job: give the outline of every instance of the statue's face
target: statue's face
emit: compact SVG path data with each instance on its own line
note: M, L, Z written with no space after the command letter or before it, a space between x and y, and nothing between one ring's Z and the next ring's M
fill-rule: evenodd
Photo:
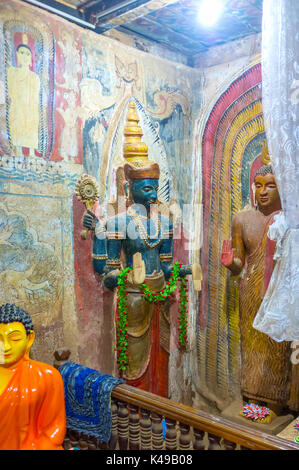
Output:
M28 67L32 65L32 54L29 48L22 46L17 50L16 54L17 56L17 62L20 67Z
M158 183L158 179L146 179L142 180L133 180L131 191L132 191L132 197L135 203L142 205L147 209L149 209L151 204L155 204L157 200Z
M30 332L27 336L25 328L23 324L19 322L13 322L6 324L0 323L0 366L10 367L18 363L29 351L33 342L34 338L34 331Z
M267 208L273 208L274 211L280 209L280 198L277 187L274 175L270 173L265 175L256 175L255 180L255 187L256 191L255 193L257 202L260 209Z

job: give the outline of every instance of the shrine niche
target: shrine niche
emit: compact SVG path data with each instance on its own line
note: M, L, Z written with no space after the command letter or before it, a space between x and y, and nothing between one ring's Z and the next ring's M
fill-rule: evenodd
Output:
M291 366L289 359L290 345L276 345L281 352L271 354L280 357L281 366L275 365L277 372L280 366L283 377L277 380L280 384L284 383L283 390L276 386L274 376L258 377L258 373L250 378L250 374L254 374L254 367L246 368L246 364L241 362L244 355L244 348L250 348L249 343L244 346L244 327L240 321L241 308L249 310L255 301L255 294L249 290L244 298L245 280L239 279L236 275L241 273L236 271L230 276L221 262L221 256L226 249L225 240L231 238L232 222L235 216L246 211L255 211L256 203L254 195L256 183L256 175L262 174L265 163L265 133L263 119L261 95L261 69L259 63L249 69L233 82L219 98L211 111L203 132L202 151L203 219L203 246L201 257L203 272L203 284L200 314L198 320L198 365L202 383L200 387L206 397L214 400L218 409L231 418L235 414L236 419L240 418L242 403L240 396L244 388L244 374L248 376L249 389L253 391L255 379L260 384L269 380L273 385L273 399L268 395L249 393L248 400L267 403L267 395L274 410L280 404L293 410L299 407L294 393L296 374L291 379ZM274 248L267 244L262 256L257 254L259 261L253 266L261 265L263 257L268 257L265 261L267 283L258 289L258 299L262 298L269 281L273 259ZM256 347L255 360L258 368L259 354ZM238 403L239 410L233 409L233 403ZM256 312L259 304L256 298ZM261 361L264 352L261 348ZM281 419L279 425L283 425Z
M5 84L5 120L1 124L6 130L7 137L1 137L0 143L2 152L11 156L24 157L42 157L49 160L53 148L54 128L53 114L54 110L54 70L55 50L53 34L46 24L41 24L40 19L31 17L27 20L26 15L15 14L12 19L5 18L3 24L4 58L3 67L0 74L0 78Z
M226 270L221 265L221 250L223 240L230 237L232 217L250 202L250 171L251 165L261 152L261 146L265 138L261 102L261 76L260 65L255 65L236 79L218 99L209 116L203 132L202 148L203 226L203 246L201 254L201 260L203 272L203 287L200 305L198 340L199 361L198 365L203 387L207 396L212 393L220 409L232 400L239 392L240 352L239 321L239 295L237 281L229 278Z

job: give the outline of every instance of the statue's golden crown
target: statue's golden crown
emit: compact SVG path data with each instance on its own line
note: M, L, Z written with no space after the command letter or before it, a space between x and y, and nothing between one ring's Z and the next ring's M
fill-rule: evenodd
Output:
M126 162L124 166L124 173L127 180L143 179L148 178L155 179L159 179L160 170L158 164L148 159L148 147L142 140L143 132L139 124L139 119L136 113L135 101L130 101L126 118L126 122L124 130L124 134L123 155Z
M126 161L136 166L147 166L148 162L148 148L146 144L142 141L143 132L139 124L139 119L136 113L135 102L131 101L129 104L128 111L126 118L126 122L124 130L124 136L125 138L123 146L123 155Z

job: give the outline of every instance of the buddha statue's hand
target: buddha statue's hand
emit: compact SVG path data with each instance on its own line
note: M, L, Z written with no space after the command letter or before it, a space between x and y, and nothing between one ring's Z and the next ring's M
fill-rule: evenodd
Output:
M99 220L93 212L89 210L86 210L83 216L83 221L82 221L84 228L88 229L89 230L95 230L95 228Z
M226 267L230 267L233 264L234 260L234 249L232 249L231 244L231 240L229 239L227 239L223 241L221 257L221 264Z

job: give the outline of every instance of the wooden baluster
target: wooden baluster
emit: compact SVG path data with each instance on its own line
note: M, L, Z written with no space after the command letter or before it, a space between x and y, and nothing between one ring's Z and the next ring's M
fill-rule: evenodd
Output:
M79 440L79 446L80 450L88 450L87 436L82 433L80 433Z
M96 437L90 436L88 436L87 441L88 446L88 450L97 450L97 441Z
M166 434L165 445L166 450L176 450L177 448L177 438L176 421L166 417L165 421L167 426L166 430Z
M128 411L127 404L123 402L119 401L118 404L118 435L119 449L122 450L127 450L128 446L129 423L129 413Z
M182 450L186 450L190 449L191 439L190 430L190 426L185 424L179 423L180 432L179 443L179 449Z
M196 450L205 450L205 446L204 441L205 431L197 429L193 429L194 436L193 449Z
M71 430L68 431L68 436L70 440L71 446L72 447L79 447L79 432Z
M111 450L115 450L118 439L118 412L117 401L113 398L111 398L111 414L112 418L111 433L109 443L109 449Z
M223 446L225 450L235 450L237 445L236 443L225 439L223 439L222 444L223 442Z
M68 433L68 429L67 431L64 439L63 446L63 448L66 450L70 449L72 446Z
M162 417L156 413L152 412L151 414L152 430L152 446L153 450L162 450L163 448L163 427L161 421Z
M150 411L145 409L140 409L141 415L140 425L141 435L141 449L143 450L147 450L151 449L151 428Z
M140 448L140 423L139 418L138 407L133 405L129 405L129 449L132 450L139 450Z
M209 433L208 436L209 441L209 445L208 450L219 450L221 449L220 444L221 437L214 435Z

